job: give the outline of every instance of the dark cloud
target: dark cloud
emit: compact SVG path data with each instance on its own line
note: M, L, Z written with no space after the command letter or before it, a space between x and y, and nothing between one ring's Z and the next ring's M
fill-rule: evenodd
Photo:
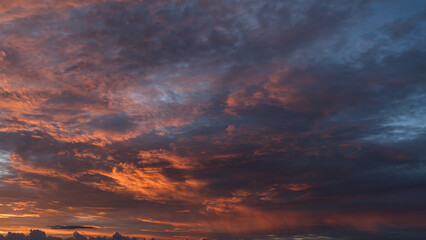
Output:
M96 227L86 226L70 225L55 225L57 226L52 226L49 228L54 229L96 229Z
M9 232L6 236L0 235L0 239L5 240L13 240L17 239L22 240L63 240L63 238L59 237L51 236L47 236L45 232L40 230L30 230L30 234L26 235L22 233L13 233ZM137 240L137 238L131 238L122 235L117 232L111 237L113 238L108 238L104 236L97 236L95 237L91 236L88 238L85 236L77 232L74 232L72 238L68 238L66 239L79 240L86 239L107 240ZM74 228L54 228L57 229L76 229ZM80 227L83 228L85 227Z
M88 238L86 236L82 235L77 232L74 232L73 235L74 239L77 240L88 240Z
M47 236L46 236L45 232L38 230L30 230L29 238L32 240L47 240Z
M415 35L423 35L425 34L424 29L424 27L426 23L426 15L425 11L424 11L416 15L407 18L403 18L397 19L391 23L385 25L383 29L389 36L390 37L395 40L401 39L405 39L408 37L406 36Z
M25 234L21 233L16 233L8 232L8 233L5 238L5 239L10 240L27 240L27 236Z
M135 128L137 124L133 118L129 116L125 113L116 113L118 114L113 114L101 116L93 118L89 123L90 126L94 128L98 128L103 129L109 131L127 131Z

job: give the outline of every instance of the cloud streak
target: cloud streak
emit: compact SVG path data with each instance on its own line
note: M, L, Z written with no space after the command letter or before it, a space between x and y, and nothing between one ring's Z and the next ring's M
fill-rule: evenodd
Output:
M65 226L61 225L55 225L57 226L52 226L49 228L54 229L96 229L96 227L86 226L69 225Z

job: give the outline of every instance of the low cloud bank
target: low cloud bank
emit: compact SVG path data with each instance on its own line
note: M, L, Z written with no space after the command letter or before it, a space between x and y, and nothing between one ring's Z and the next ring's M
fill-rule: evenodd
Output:
M68 238L64 239L60 237L51 236L47 236L45 232L38 230L30 230L30 231L29 235L25 235L24 233L14 233L10 232L5 236L4 236L0 234L0 240L145 240L143 237L143 239L132 237L132 238L125 236L124 236L117 232L111 237L101 236L97 236L95 237L91 236L87 237L76 232L73 233L73 237Z

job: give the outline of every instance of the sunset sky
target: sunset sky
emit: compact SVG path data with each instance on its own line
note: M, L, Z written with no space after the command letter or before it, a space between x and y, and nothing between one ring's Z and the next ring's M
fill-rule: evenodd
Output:
M0 234L40 229L53 236L70 237L75 231L87 235L111 236L115 232L139 238L174 239L327 239L331 240L376 239L426 239L426 0L353 1L299 0L292 1L254 0L147 1L139 0L0 0Z

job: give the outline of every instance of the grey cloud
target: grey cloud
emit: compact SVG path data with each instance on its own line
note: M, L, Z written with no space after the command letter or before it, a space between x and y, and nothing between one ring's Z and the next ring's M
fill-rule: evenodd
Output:
M96 229L96 227L87 226L71 225L55 225L57 226L52 226L49 228L54 229Z
M46 236L45 232L38 230L30 230L29 238L32 240L47 240L47 236Z
M128 115L124 112L121 112L121 113L105 115L93 118L89 124L91 127L105 130L110 131L118 131L125 132L134 129L137 125L136 119Z

